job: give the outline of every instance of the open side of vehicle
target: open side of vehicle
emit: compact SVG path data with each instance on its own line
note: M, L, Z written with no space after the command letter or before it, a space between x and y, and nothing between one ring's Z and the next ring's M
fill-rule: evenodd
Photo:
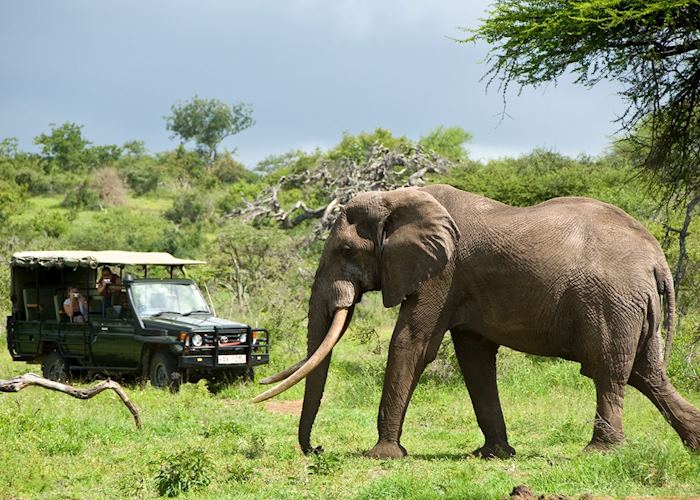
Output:
M41 364L43 375L53 380L64 380L74 373L147 376L155 386L165 387L176 381L186 381L209 377L243 376L252 380L255 366L269 362L269 335L267 330L216 317L193 280L186 278L184 266L204 263L200 261L177 259L167 253L62 251L58 252L22 252L14 255L11 262L11 283L12 315L7 318L8 347L13 360ZM71 320L62 309L68 286L77 289L87 302L87 316L81 324ZM122 282L112 290L108 301L96 288L99 267L105 265L118 269ZM159 266L166 269L167 278L148 278L148 266ZM143 270L143 278L135 278L124 270L129 266ZM185 277L174 279L173 272L179 269Z

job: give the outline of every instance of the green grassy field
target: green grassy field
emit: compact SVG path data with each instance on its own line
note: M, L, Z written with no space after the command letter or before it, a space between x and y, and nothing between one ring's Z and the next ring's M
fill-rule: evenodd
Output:
M85 402L37 388L29 388L17 394L3 394L0 410L0 461L0 498L148 498L158 496L156 475L174 468L186 473L200 464L209 484L183 494L181 498L504 498L518 484L527 484L536 494L555 493L570 495L675 495L685 497L700 494L700 456L689 454L655 408L631 387L627 392L625 420L627 439L625 445L608 454L586 454L581 451L590 437L595 398L592 383L578 374L577 364L530 357L504 349L499 354L499 372L502 400L511 442L518 452L516 459L484 461L468 455L483 442L464 386L448 365L428 367L409 407L402 441L411 455L406 459L380 462L361 455L376 442L376 419L386 353L374 353L351 336L336 348L327 390L313 435L315 445L321 444L327 453L306 458L296 446L297 414L304 384L300 384L270 404L253 405L248 401L262 389L255 384L233 384L213 396L204 383L184 385L179 395L131 384L126 389L143 414L144 429L137 431L126 409L113 393L103 393ZM40 369L11 361L2 340L0 360L0 379ZM258 372L259 377L282 366L279 353L276 364ZM695 404L700 406L700 394L682 391Z

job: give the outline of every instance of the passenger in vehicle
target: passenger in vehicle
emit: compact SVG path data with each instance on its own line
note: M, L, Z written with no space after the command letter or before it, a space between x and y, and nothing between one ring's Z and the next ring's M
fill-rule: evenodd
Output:
M120 278L117 274L113 273L108 266L104 266L101 270L101 276L97 283L97 293L103 297L102 306L102 313L104 317L107 308L112 307L112 299L114 295L118 295L122 283Z
M68 296L63 303L63 307L64 311L72 323L85 323L88 319L88 307L87 300L81 295L76 287L69 287L67 293Z

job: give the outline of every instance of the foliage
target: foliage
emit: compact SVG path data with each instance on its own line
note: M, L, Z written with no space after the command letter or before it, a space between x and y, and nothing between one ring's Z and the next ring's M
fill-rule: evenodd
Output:
M311 462L308 466L309 474L314 475L331 475L340 469L342 465L342 461L337 455L330 453L317 453L311 455Z
M530 153L516 158L506 158L490 161L486 164L472 163L451 169L446 175L432 177L434 181L447 183L464 190L480 194L514 206L530 206L558 196L582 196L591 195L601 187L624 183L632 178L632 172L622 167L610 167L603 161L593 161L587 158L572 159L551 151L536 149Z
M89 223L71 225L62 239L64 244L73 248L104 250L116 249L134 251L162 251L168 241L174 236L171 232L174 226L157 214L129 210L126 206L106 209L93 215Z
M29 221L29 224L32 230L38 234L41 235L52 238L59 238L66 232L69 226L69 220L62 212L55 210L49 210L35 214Z
M50 124L51 130L49 134L40 134L34 140L35 144L41 146L41 153L42 157L45 162L45 170L48 172L54 169L62 171L73 171L81 169L87 163L87 148L91 143L83 137L82 132L83 127L71 122L66 122L62 125Z
M250 297L258 295L267 284L285 280L292 266L298 263L294 257L296 241L290 237L273 228L263 227L256 228L237 221L231 221L219 229L218 235L212 256L211 264L215 269L216 280L215 285L230 290L239 305L247 304Z
M160 182L164 169L163 165L158 163L156 159L151 155L147 154L145 146L142 141L131 141L123 144L123 149L124 153L115 166L126 181L129 187L136 195L143 195L156 190Z
M90 181L86 180L82 182L72 190L67 193L61 204L61 206L68 209L79 210L87 209L88 210L97 210L102 208L100 194L92 185Z
M234 135L254 125L252 114L252 106L241 103L230 105L217 99L204 99L195 95L191 100L174 104L171 108L171 115L166 117L166 128L183 142L194 141L199 152L211 161L216 158L218 145L227 137Z
M344 133L341 141L325 155L330 161L342 161L360 163L366 162L376 144L381 144L386 148L390 150L396 149L402 146L406 147L412 143L405 137L394 137L389 130L381 128L376 128L372 133L362 132L356 135L352 135L347 132Z
M468 159L468 153L463 145L472 140L472 135L459 127L447 127L439 126L426 135L419 139L418 144L425 149L436 153L454 163L461 163Z
M174 497L189 491L196 491L209 485L212 479L213 463L203 449L195 448L166 456L158 472L155 477L158 493L162 496Z
M246 169L244 165L235 160L230 153L227 152L218 156L211 166L211 173L221 184L231 184L240 181L253 181L258 177L253 173Z
M4 224L11 215L20 208L21 205L25 198L25 190L13 181L0 179L0 224Z
M254 183L242 180L237 182L230 184L220 196L216 205L219 211L226 213L242 208L246 200L252 200L259 196L264 185L261 183Z
M157 163L162 170L161 180L167 180L166 189L171 190L176 187L180 189L190 187L195 183L198 178L204 175L203 171L206 165L206 159L196 152L187 151L181 144L174 150L161 153L155 156Z
M173 206L164 213L165 218L178 224L191 224L202 221L212 212L212 203L205 193L194 191L177 193L173 203Z
M500 78L504 92L510 83L537 86L555 80L569 70L574 73L577 82L590 86L603 79L616 79L624 85L623 95L629 107L621 119L622 127L644 157L640 166L662 185L667 199L675 195L691 197L700 189L700 157L696 148L700 140L700 25L700 4L697 0L653 1L584 0L578 1L541 0L535 1L497 0L484 23L466 40L483 41L493 45L488 58L490 81Z

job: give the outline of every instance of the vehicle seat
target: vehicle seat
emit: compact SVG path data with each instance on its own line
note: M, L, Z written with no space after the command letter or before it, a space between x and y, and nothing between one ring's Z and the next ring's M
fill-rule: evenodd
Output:
M37 290L34 288L25 288L22 292L23 297L23 301L25 312L25 316L27 320L41 320L41 306L38 302Z
M56 321L63 322L67 322L68 318L63 309L61 300L62 296L57 294L53 296L53 300L55 313L56 317Z

